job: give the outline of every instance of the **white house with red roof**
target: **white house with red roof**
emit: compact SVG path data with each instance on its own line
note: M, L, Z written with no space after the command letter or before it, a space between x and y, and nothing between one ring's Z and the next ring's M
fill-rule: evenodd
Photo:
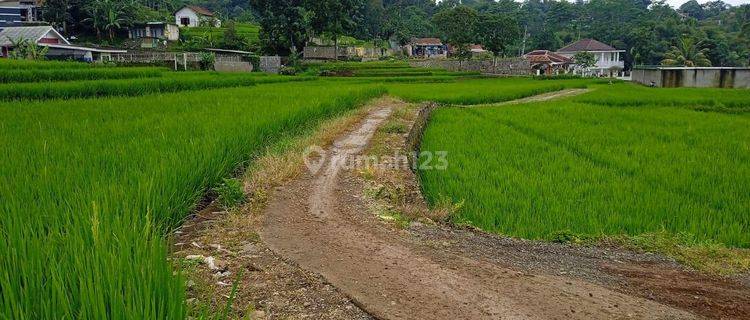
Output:
M199 6L192 5L188 5L175 12L175 22L178 26L183 27L213 26L217 28L221 26L221 22L215 14L209 10Z
M592 72L596 75L601 76L617 76L618 73L624 69L624 63L623 59L625 50L619 50L611 46L598 41L594 39L582 39L566 46L557 51L557 53L568 58L573 58L578 52L588 52L593 54L596 58L596 65L588 70L588 72Z

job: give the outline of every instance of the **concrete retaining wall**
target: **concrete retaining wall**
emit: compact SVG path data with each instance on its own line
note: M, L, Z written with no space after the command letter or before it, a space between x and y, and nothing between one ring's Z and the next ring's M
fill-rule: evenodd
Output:
M533 71L529 62L522 59L514 58L512 59L482 60L470 60L468 61L435 59L417 60L409 61L412 67L434 68L445 69L451 71L459 71L478 72L487 74L504 75L532 75Z
M278 74L280 70L281 66L281 57L277 56L261 56L259 62L260 66L259 67L260 71L267 73Z
M217 60L214 65L215 71L224 72L253 72L253 67L251 63L247 62L222 61Z
M653 84L658 87L687 87L710 88L750 88L750 68L665 68L645 68L641 69L637 68L632 71L632 81L647 85Z

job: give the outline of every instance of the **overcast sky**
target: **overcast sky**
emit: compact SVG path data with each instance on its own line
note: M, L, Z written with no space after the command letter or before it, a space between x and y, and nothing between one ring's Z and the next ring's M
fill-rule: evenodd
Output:
M722 0L726 3L733 5L737 5L746 4L750 3L750 0ZM690 1L688 0L667 0L667 4L668 3L674 7L678 7L684 3ZM699 3L703 3L708 2L708 0L698 0Z

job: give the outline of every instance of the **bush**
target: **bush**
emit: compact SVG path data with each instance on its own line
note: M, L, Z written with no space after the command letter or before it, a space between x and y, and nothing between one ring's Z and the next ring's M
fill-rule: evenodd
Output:
M245 197L244 190L242 182L238 179L224 179L222 184L214 189L214 190L218 195L217 201L226 209L232 208L245 202Z
M284 66L280 68L279 73L279 74L284 75L295 75L298 73L298 69L293 67L285 66Z
M216 61L216 57L214 53L210 52L205 52L201 53L200 58L199 65L200 63L201 70L212 70L214 67Z

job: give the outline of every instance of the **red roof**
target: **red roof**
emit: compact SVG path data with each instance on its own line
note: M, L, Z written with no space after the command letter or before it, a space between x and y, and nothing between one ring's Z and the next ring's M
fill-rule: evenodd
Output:
M483 47L482 45L477 44L473 44L468 48L471 50L482 51L486 51Z
M436 38L414 38L411 40L411 44L416 45L443 45L442 41L440 39Z
M572 53L584 51L619 51L613 47L593 39L582 39L564 47L556 52Z
M532 63L553 63L562 64L573 63L572 59L566 57L551 51L547 50L535 50L526 54L525 56L528 61Z
M214 16L214 14L209 10L205 8L199 6L191 5L185 6L198 14L206 16Z

